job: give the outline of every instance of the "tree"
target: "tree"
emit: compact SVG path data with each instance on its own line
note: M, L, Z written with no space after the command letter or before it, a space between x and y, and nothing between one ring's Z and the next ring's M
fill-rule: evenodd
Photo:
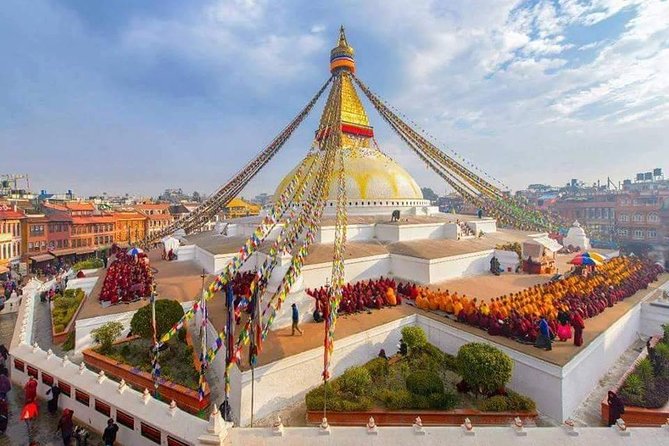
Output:
M192 195L192 200L196 202L201 202L202 200L202 198L199 192L198 191L194 191Z
M91 333L94 342L100 345L100 350L103 354L109 352L113 343L121 334L124 326L119 322L113 321L115 322L109 322L94 330Z
M436 202L439 198L437 194L430 188L421 188L422 194L423 194L423 198L432 202Z
M419 327L407 326L401 329L402 338L405 342L410 352L423 347L427 344L427 338L425 333L423 329Z
M160 337L166 332L183 317L184 313L182 306L178 301L168 299L156 300L156 322L157 336ZM133 316L130 324L132 333L146 339L151 339L153 335L152 328L152 310L151 305L147 305L137 310Z
M488 395L504 388L506 384L511 378L513 367L513 361L509 356L500 350L488 344L478 343L470 343L462 346L459 350L457 356L458 371L467 385L478 393Z

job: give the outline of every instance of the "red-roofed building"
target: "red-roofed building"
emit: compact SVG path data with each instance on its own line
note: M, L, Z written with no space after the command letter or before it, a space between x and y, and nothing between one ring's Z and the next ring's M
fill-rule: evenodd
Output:
M18 264L22 253L22 246L21 233L22 235L21 221L25 218L25 214L17 209L15 206L0 203L0 274L7 272L7 268Z
M29 261L32 257L37 263L47 260L51 260L54 258L48 254L48 218L42 214L27 214L21 223L22 233L22 242L24 248L22 254L22 261Z
M66 213L62 213L54 213L48 216L48 241L49 251L59 252L59 250L70 249L70 236L72 224L72 217Z
M169 210L171 204L167 203L142 203L134 206L134 209L143 215L147 218L146 223L145 233L151 235L162 230L170 225L175 220Z

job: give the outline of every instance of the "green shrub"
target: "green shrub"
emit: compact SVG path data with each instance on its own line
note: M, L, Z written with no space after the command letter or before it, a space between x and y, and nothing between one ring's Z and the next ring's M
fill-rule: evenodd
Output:
M406 379L406 387L412 394L427 396L434 393L443 393L444 389L442 380L438 374L434 372L426 370L419 370L410 374Z
M372 380L369 371L364 367L351 367L344 372L337 380L340 392L349 394L358 397L366 395L371 390Z
M663 333L663 337L662 342L666 343L664 344L669 344L669 324L664 324L662 325Z
M445 353L444 352L443 361L444 369L458 373L457 359L455 356Z
M637 364L635 372L636 372L644 383L651 383L654 379L654 372L653 367L649 358L644 358Z
M625 401L633 405L642 405L645 398L646 387L640 376L635 373L631 373L626 379L621 390L621 395Z
M488 344L478 343L471 343L462 346L458 351L457 358L458 370L463 379L472 389L477 389L478 393L490 394L504 387L511 378L513 367L513 362L510 357L498 349Z
M404 389L398 389L398 390L386 388L387 389L382 389L379 395L379 398L387 409L393 410L408 409L412 408L412 394Z
M509 411L509 401L508 397L501 395L497 395L488 398L479 403L479 410L486 412L505 412Z
M156 326L159 338L171 328L176 323L183 317L184 313L183 309L180 303L175 300L164 299L162 300L157 300L155 304L156 310ZM130 326L133 334L137 335L145 339L151 339L153 335L152 330L152 312L151 305L146 305L135 312L132 318Z
M401 329L402 338L407 345L410 351L413 349L423 347L427 342L427 337L423 329L419 327L411 326L407 326Z
M327 409L334 411L362 411L371 409L372 405L371 399L365 396L357 398L347 398L343 397L338 384L335 382L327 384ZM305 399L306 405L308 410L323 410L325 399L325 386L321 385L307 393Z
M84 260L76 263L71 267L76 271L88 269L95 269L103 267L103 259L93 258L92 259Z
M74 330L69 333L67 338L65 342L63 343L62 348L65 351L70 351L74 349L75 345L75 332Z
M109 352L113 343L120 335L123 329L123 325L120 322L115 321L109 322L90 332L94 341L100 345L99 350L104 353Z
M380 358L376 358L364 365L364 368L367 369L372 379L384 378L388 376L389 370L388 360L378 357Z
M429 397L425 395L411 394L411 409L420 410L426 410L430 408L430 402Z
M55 333L60 333L64 331L66 327L62 324L56 324L55 323L54 328Z
M536 403L530 398L526 396L513 391L507 389L507 399L509 410L518 411L524 411L528 412L536 410Z
M450 410L454 408L458 403L458 395L448 392L443 392L441 393L436 393L430 394L428 398L429 402L429 409L446 410Z

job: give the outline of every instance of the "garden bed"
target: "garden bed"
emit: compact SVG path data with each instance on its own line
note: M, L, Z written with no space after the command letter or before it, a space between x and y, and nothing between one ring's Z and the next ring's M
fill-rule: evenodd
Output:
M669 418L669 402L666 398L669 376L660 376L661 389L647 389L648 382L652 379L653 367L648 356L648 350L644 349L612 390L625 402L625 411L622 416L627 426L644 427L653 427L665 424ZM658 361L665 360L669 367L669 359L663 351L667 349L659 344L668 345L660 335L650 339L650 346L655 349ZM661 396L665 403L660 407L644 407L634 404L654 405L658 404L650 404L641 394L641 389L645 393L652 392L654 397ZM604 424L608 423L609 412L608 397L605 397L601 403L601 419ZM669 338L668 333L664 337ZM669 372L668 367L665 372Z
M64 291L63 295L58 294L50 304L50 309L52 340L53 344L61 344L65 342L72 331L73 331L76 318L84 304L86 299L86 295L82 289L79 288L75 289L68 289Z
M473 343L462 346L456 357L446 354L427 342L424 332L419 327L405 327L402 331L403 346L398 354L387 359L382 355L363 365L349 368L339 377L310 391L306 396L307 422L320 423L326 402L328 422L342 425L363 425L372 415L377 423L384 425L409 425L419 415L425 424L460 425L466 417L476 423L492 425L505 424L516 417L532 420L537 417L535 402L504 387L512 375L513 361L507 355L490 345Z
M192 349L192 340L190 333L186 332L185 342L177 342L170 344L174 354L170 360L167 353L161 353L166 361L161 361L161 377L159 381L158 393L161 399L167 402L175 401L178 407L187 412L200 415L210 405L210 391L208 385L205 385L205 393L202 400L198 400L197 383L197 375L200 365L199 359ZM114 343L111 351L106 355L100 353L92 348L83 351L85 363L97 369L102 370L108 375L125 380L127 384L141 391L148 389L153 393L154 385L151 369L149 349L150 345L148 341L133 337ZM170 380L171 375L184 377L181 384ZM135 342L134 348L129 346ZM131 361L134 365L126 363ZM175 350L183 348L186 350Z

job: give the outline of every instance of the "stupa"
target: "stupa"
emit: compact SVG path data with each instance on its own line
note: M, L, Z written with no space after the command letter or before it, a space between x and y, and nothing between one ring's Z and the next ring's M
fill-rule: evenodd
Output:
M333 75L343 71L341 88L339 92L332 91L323 112L324 116L333 106L334 102L338 99L341 105L342 150L344 151L344 171L348 204L347 211L349 215L389 215L394 210L400 210L402 214L417 215L430 215L438 212L438 208L431 206L430 201L424 199L420 187L410 174L399 164L380 150L374 138L374 130L348 73L355 73L354 50L348 43L342 26L337 46L331 50L330 70ZM336 210L337 186L334 182L331 186L324 214L334 214ZM296 174L297 166L280 182L274 196L277 200ZM307 162L307 168L321 160L316 154L311 154ZM340 98L332 97L339 93ZM320 139L317 132L316 140ZM339 168L338 162L335 169Z
M590 242L584 230L578 221L575 221L570 229L569 229L567 234L563 241L563 246L567 247L571 246L575 248L579 248L582 250L587 250L591 248Z

